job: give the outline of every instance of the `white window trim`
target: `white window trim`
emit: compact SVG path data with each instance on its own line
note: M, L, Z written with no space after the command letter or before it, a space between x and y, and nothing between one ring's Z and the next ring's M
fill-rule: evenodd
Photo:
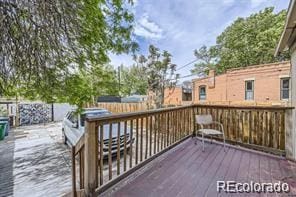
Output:
M249 78L243 80L245 81L255 81L255 76L254 78Z
M283 101L290 101L291 97L291 77L288 75L280 75L283 77L280 77L280 100ZM282 98L282 80L285 79L289 79L289 98Z
M198 89L199 91L198 90L198 95L199 101L206 101L207 99L207 86L205 85L200 85ZM200 90L201 88L205 88L205 99L200 99Z
M290 75L279 75L279 77L280 79L285 78L290 78Z
M245 94L245 101L255 101L255 78L249 78L244 80L245 84L245 92L244 90ZM246 99L246 91L247 93L246 86L246 82L249 82L247 81L252 81L253 83L253 92L252 90L253 94L253 98L251 99Z

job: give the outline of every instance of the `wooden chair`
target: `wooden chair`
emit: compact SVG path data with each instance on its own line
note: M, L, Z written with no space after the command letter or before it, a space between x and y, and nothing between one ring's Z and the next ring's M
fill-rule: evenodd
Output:
M208 135L211 136L211 144L212 142L212 136L215 135L222 135L223 137L223 147L225 152L225 138L223 125L219 122L213 121L213 119L211 115L196 115L196 124L200 125L201 129L197 130L202 134L202 150L204 153L204 135ZM212 125L215 124L219 125L221 130L218 130L205 128L203 127L207 125ZM197 144L196 140L195 143L196 144Z

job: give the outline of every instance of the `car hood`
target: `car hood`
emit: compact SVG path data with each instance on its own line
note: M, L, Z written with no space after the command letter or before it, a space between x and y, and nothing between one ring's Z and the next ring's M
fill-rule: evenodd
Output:
M120 122L120 124L118 128L118 126L118 123L115 123L111 124L112 130L112 138L114 138L118 136L118 130L119 127L120 128L120 136L123 136L124 134L124 122ZM105 140L109 139L110 124L107 124L103 125L103 139ZM130 134L130 130L131 128L127 125L126 133L129 134ZM98 128L98 139L100 139L100 131Z
M118 129L120 129L120 136L123 136L124 134L124 122L120 122L120 125L117 124L119 123L116 123L112 124L112 138L117 137L118 135ZM104 140L109 139L110 126L109 124L105 124L104 126L103 124L103 138ZM130 134L130 130L131 128L127 125L126 129L126 133L129 134ZM100 140L100 131L98 135L99 137Z

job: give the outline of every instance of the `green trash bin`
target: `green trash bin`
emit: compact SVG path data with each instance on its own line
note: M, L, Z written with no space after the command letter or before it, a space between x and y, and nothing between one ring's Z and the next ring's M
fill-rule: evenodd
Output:
M10 117L1 117L0 115L0 124L2 122L7 123L5 131L5 136L8 136L9 128L10 130L10 126L9 123L10 125L9 118Z
M0 122L0 140L3 140L5 136L6 124L8 124L4 122Z

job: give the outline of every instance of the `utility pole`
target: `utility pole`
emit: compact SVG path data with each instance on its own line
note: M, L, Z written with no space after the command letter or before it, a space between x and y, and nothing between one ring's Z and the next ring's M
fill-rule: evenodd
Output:
M118 68L118 93L120 97L121 94L121 73L122 63Z

